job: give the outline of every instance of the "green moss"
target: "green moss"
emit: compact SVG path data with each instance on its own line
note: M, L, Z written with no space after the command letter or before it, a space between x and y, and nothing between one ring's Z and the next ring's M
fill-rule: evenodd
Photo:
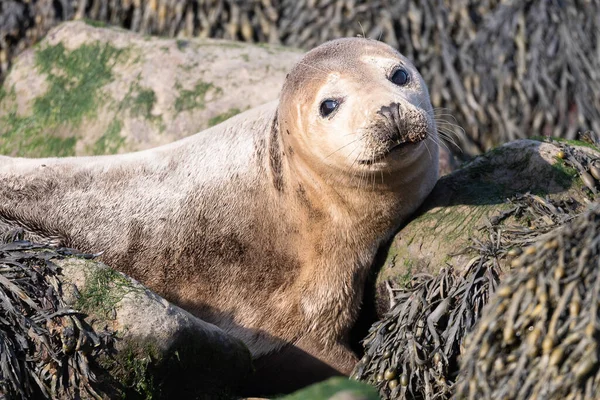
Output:
M115 112L118 115L128 111L132 117L140 117L158 126L161 132L166 128L161 115L153 115L152 111L156 102L156 93L150 88L145 88L140 85L141 74L138 74L136 81L130 85L127 93L119 104Z
M151 370L153 366L159 358L159 352L154 344L150 342L143 343L129 342L120 350L115 354L111 356L103 356L97 360L103 370L110 374L105 377L105 381L112 382L114 387L118 388L118 393L112 393L112 398L119 397L123 399L130 398L150 400L154 398L160 398L160 392Z
M216 116L208 120L208 126L211 127L216 125L240 113L241 111L237 108L233 108L231 109L230 109L226 112L222 114Z
M92 44L85 44L72 51L67 51L61 43L55 46L48 46L36 53L36 65L40 72L47 74L48 90L46 94L36 99L33 106L34 112L37 117L52 125L69 124L75 127L79 125L84 117L94 117L100 100L98 90L112 79L112 68L118 58L124 54L124 50L115 48L110 45L97 42Z
M85 118L95 118L97 109L101 103L101 87L112 80L112 68L115 63L127 54L125 50L115 48L108 44L97 43L85 44L70 52L60 43L54 46L47 46L39 49L34 56L37 69L46 76L48 88L45 93L34 100L32 114L28 116L17 115L16 101L5 115L0 118L0 153L16 156L43 157L54 156L73 156L77 137L56 136L53 132L62 132L66 128L70 129L77 128Z
M122 275L116 271L110 268L98 268L92 273L86 275L86 282L85 286L81 292L76 304L76 308L84 312L97 314L105 318L110 318L117 303L121 301L126 294L137 289Z
M110 124L106 131L96 142L92 150L92 154L97 155L116 154L125 142L125 138L120 135L122 124L120 120L113 120Z
M366 400L377 400L379 397L375 388L364 383L340 377L330 378L330 379L310 386L280 399L285 400L298 400L302 399L321 400L326 400L331 398L337 394L344 392L344 393L353 394L358 398Z
M216 95L222 94L222 89L213 85L212 83L202 82L198 82L192 90L181 89L179 85L177 87L180 91L179 96L175 102L175 110L178 112L186 111L197 108L204 109L206 96L209 91L212 91Z
M194 63L186 64L181 64L177 67L186 72L189 72L196 68L198 68L199 64L198 62L192 62Z
M250 61L249 59L249 55L246 53L242 54L240 56L244 61L248 62Z
M152 117L151 113L155 103L156 99L155 92L151 89L141 89L137 94L133 101L131 108L132 115L137 116L143 116L148 119Z
M472 236L482 218L494 210L501 209L507 207L500 203L491 203L487 204L455 205L430 211L417 217L413 222L423 227L423 231L422 235L425 237L434 237L443 238L444 241L450 242L460 238Z
M149 372L149 368L158 353L153 346L147 345L141 349L130 346L121 352L120 357L122 362L121 369L121 381L128 387L147 400L152 400L157 392L152 374Z
M407 258L403 262L405 273L399 275L397 279L397 283L399 284L401 288L407 288L410 284L412 278L413 268L413 261Z
M590 148L596 150L600 150L598 147L591 143L579 140L574 140L562 138L554 137L550 138L555 142L565 143L572 146L578 146Z
M59 157L74 156L77 139L74 137L61 138L48 133L49 127L44 126L35 116L29 117L20 117L15 114L17 113L13 111L0 118L0 153L16 156L41 157L47 157L54 156Z
M570 188L574 182L577 183L582 184L577 170L569 166L560 158L556 158L556 163L552 164L553 176L555 182L565 189Z
M188 47L189 43L188 41L179 39L176 42L177 48L181 51L183 51Z
M85 19L84 17L83 22L90 26L92 26L98 28L103 28L107 27L107 24L105 22L101 21L94 20L86 18Z

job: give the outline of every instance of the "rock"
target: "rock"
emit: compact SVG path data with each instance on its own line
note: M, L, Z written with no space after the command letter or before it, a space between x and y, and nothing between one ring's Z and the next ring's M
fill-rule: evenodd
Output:
M286 74L301 55L300 51L269 45L253 45L229 41L204 39L180 40L144 36L117 28L98 28L82 22L70 22L53 29L39 45L25 52L18 58L0 90L0 154L35 157L109 154L140 150L171 142L205 129L249 108L276 99Z
M375 400L379 399L376 390L372 387L366 384L340 377L335 377L323 382L318 383L311 386L284 397L280 400L302 400L306 399L315 400Z
M252 372L251 355L243 343L225 333L217 327L197 318L153 293L136 281L98 262L76 258L52 260L62 268L65 299L70 306L83 311L88 315L86 321L94 327L107 328L117 334L116 353L112 356L103 356L97 361L106 372L103 377L110 385L109 398L132 394L149 398L197 398L208 399L231 398Z
M591 193L585 186L576 170L557 157L567 143L530 140L519 140L507 144L478 157L450 175L442 177L414 218L396 234L388 246L379 252L377 261L379 270L376 282L378 316L383 315L389 306L389 299L386 280L402 287L408 283L413 275L421 273L436 273L445 265L466 265L471 255L467 252L457 254L470 245L470 238L482 238L482 233L478 230L490 216L510 207L506 199L516 194L529 192L541 195L549 194L556 199L571 199L579 208L590 202ZM572 148L578 151L600 157L600 152L581 142L568 142L575 144ZM501 266L505 267L508 261L500 259Z

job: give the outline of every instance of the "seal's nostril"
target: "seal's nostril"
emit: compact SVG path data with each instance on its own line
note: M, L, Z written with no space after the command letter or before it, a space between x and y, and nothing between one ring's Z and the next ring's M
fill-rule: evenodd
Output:
M400 105L397 103L391 103L390 105L381 107L379 111L377 113L383 116L388 119L392 120L396 120L399 119L400 115Z
M406 126L404 119L404 114L401 107L399 103L394 102L387 106L381 107L377 114L381 115L384 119L385 124L388 132L386 136L388 139L395 140L400 140L405 132Z

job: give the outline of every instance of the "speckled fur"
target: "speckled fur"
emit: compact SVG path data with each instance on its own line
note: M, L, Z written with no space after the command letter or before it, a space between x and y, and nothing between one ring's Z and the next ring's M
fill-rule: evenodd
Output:
M92 252L103 252L102 261L133 277L161 295L243 340L256 358L271 353L291 344L346 375L357 361L345 341L359 310L365 276L377 249L430 192L437 178L437 155L436 134L427 89L412 64L388 46L375 41L355 38L330 42L308 53L288 75L279 103L274 102L242 114L192 137L158 148L127 155L54 159L23 159L0 157L0 230L21 226L33 238ZM427 140L394 152L378 163L363 165L360 157L372 157L383 146L375 125L389 128L377 111L396 102L415 123L401 123L409 130L391 136L413 137L412 128ZM400 88L388 80L390 66L401 63L412 73L410 85ZM331 118L321 118L318 105L328 96L338 96L343 102Z

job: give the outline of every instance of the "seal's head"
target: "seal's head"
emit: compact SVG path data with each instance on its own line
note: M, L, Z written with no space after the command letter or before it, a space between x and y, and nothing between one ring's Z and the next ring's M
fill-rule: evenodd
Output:
M421 76L411 62L391 47L378 41L361 38L346 38L325 43L306 54L288 75L282 91L278 113L279 126L284 143L314 168L332 168L351 173L370 171L377 172L403 169L415 162L432 162L431 167L437 169L438 148L437 143L437 131L427 88Z

